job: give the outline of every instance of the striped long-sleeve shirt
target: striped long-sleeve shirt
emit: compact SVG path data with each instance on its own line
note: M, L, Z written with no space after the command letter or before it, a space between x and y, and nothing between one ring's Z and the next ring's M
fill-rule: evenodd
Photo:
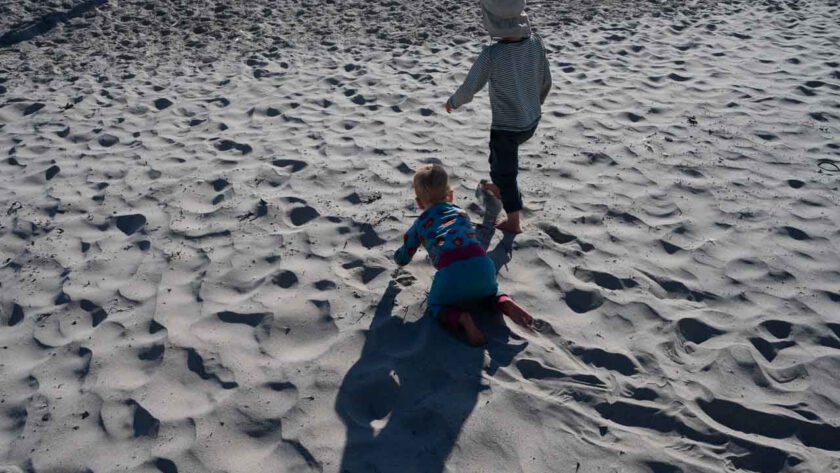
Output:
M541 115L541 107L551 87L552 81L544 46L541 40L536 34L518 41L499 41L484 48L473 65L463 83L449 100L454 109L472 101L474 95L490 82L489 91L492 114L492 129L515 131L528 130L537 124Z

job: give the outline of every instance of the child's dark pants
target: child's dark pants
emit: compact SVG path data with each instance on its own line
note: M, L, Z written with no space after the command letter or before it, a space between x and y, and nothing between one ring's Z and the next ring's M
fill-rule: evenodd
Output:
M503 207L507 213L520 211L523 205L517 182L518 168L518 147L534 135L536 126L528 130L519 132L491 129L490 142L490 173L492 182L500 188Z

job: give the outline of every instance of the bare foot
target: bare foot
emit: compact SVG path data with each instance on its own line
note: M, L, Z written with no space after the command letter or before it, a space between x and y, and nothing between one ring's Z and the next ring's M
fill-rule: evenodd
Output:
M463 312L460 316L458 320L459 325L464 329L469 344L473 346L481 346L486 344L486 337L475 324L471 316L468 312Z
M508 218L501 221L495 225L495 229L496 228L504 232L515 234L519 234L523 233L521 226L517 218L517 221L513 221L509 218Z
M483 185L485 190L491 194L497 199L501 200L501 193L500 189L496 184L489 182L484 182Z
M499 309L514 322L519 325L528 328L530 328L533 324L534 319L526 310L514 302L513 300L508 299L498 304Z
M522 233L522 229L520 225L520 211L513 211L511 212L507 212L507 215L505 219L496 224L496 228L502 231L514 234L518 234Z

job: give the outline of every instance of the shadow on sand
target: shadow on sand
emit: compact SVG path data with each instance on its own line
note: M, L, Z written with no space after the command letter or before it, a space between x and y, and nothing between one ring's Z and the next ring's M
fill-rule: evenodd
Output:
M492 375L500 366L507 366L526 345L522 339L511 333L505 325L493 322L491 314L478 314L477 320L489 341L484 349L470 347L447 332L432 317L424 316L414 323L394 315L395 300L400 291L399 285L392 280L379 302L368 331L360 359L348 371L338 392L335 408L347 428L347 438L339 473L442 473L465 422L476 406L479 393L483 388L482 368ZM485 368L485 349L490 359Z
M77 4L65 12L54 12L32 21L18 25L11 30L1 35L0 36L0 48L10 47L22 42L27 41L47 33L61 23L64 23L83 15L92 10L107 3L108 0L86 0Z
M393 314L396 296L401 291L393 280L379 302L359 360L348 371L339 390L335 408L347 428L347 438L340 473L434 473L441 472L465 422L475 407L482 387L481 373L485 363L484 350L471 347L452 336L430 317L425 316L414 322L408 322ZM520 339L518 344L507 343L513 334L503 325L484 323L482 327L488 337L486 349L490 359L487 369L491 375L499 366L507 366L526 345Z

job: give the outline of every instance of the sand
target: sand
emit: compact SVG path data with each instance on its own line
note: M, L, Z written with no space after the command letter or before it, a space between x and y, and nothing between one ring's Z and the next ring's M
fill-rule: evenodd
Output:
M423 314L433 268L422 257L398 272L390 257L416 214L409 185L414 167L441 162L451 171L457 200L477 222L491 222L498 210L474 189L486 177L489 113L486 92L450 116L442 108L486 40L473 2L339 1L14 1L0 5L0 472L605 472L840 472L840 84L840 4L836 1L530 2L529 11L549 50L554 82L537 135L522 149L525 233L514 238L482 229L504 289L538 318L534 333L480 315L490 341L484 349L468 347Z

